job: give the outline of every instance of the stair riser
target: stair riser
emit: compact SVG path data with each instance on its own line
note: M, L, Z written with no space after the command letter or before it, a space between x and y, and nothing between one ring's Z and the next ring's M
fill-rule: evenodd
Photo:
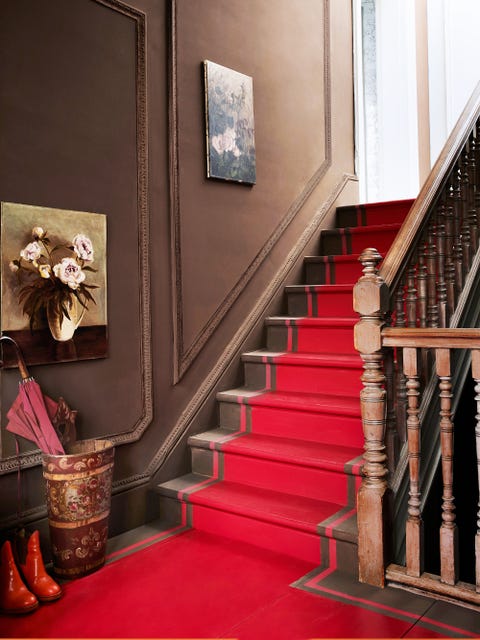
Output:
M367 232L363 230L343 233L339 230L330 231L322 233L321 240L321 252L325 255L345 255L353 253L361 253L366 247L373 247L377 249L383 257L384 257L396 236L397 232L389 229L378 230Z
M328 444L335 444L356 447L363 447L364 441L360 415L356 417L347 417L339 415L328 415L315 412L301 411L264 406L244 406L220 402L220 423L222 427L235 431L240 430L246 430L254 433L279 437L293 437L303 440Z
M181 524L185 524L185 518L184 514L185 508L185 504L174 498L162 495L158 496L159 504L159 515L162 521L173 524L172 526Z
M315 534L288 528L272 523L260 521L255 519L193 503L191 520L192 526L200 530L251 544L272 551L283 554L309 562L316 566L321 562L320 551L320 537Z
M190 446L191 458L191 464L192 472L206 476L213 477L215 473L214 462L212 452L213 451Z
M303 292L288 292L287 297L288 315L299 317L348 317L354 315L353 306L353 291L343 292L301 291Z
M336 214L336 222L338 227L350 227L376 225L398 223L402 223L411 207L413 201L409 201L405 203L387 203L383 206L373 206L365 205L338 207Z
M343 505L349 504L349 499L353 498L354 492L349 490L348 483L351 479L354 487L355 482L353 476L348 476L342 471L331 471L323 469L308 467L293 463L289 464L275 461L235 454L231 452L223 452L223 479L229 481L257 487L263 489L278 491L293 495L297 495L332 502Z
M334 568L341 572L351 576L358 580L358 547L356 543L348 542L341 540L334 540L331 538L321 537L321 547L322 569Z
M257 362L245 362L244 368L246 387L253 389L266 389L295 392L318 393L338 393L339 389L345 388L349 396L356 395L358 396L362 387L360 378L363 368L353 369L337 367L279 364L272 364Z
M356 259L349 262L339 262L337 263L333 261L328 263L322 262L305 262L305 280L307 285L324 284L349 284L357 282L362 274L362 268L360 263Z
M357 353L354 347L353 334L353 327L340 327L336 326L324 327L307 326L267 325L267 350L273 351L317 353L333 353L352 354Z
M350 354L357 353L354 346L353 332L351 328L346 329L341 327L338 328L332 327L328 329L308 326L301 326L297 328L297 338L296 343L298 352L325 353L339 353Z
M252 407L250 416L252 433L256 433L281 437L294 437L326 444L333 444L362 447L364 442L361 422L361 418L350 418L343 416L285 410L269 407L258 407Z

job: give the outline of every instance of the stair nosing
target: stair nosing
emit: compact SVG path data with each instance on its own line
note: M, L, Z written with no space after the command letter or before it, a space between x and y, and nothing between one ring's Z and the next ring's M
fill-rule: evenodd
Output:
M335 327L346 328L352 328L359 320L358 316L348 316L350 317L340 316L311 317L305 316L270 316L265 319L265 324L272 326L284 326L286 322L291 322L294 327L312 325L310 326L326 327L334 325ZM301 325L298 324L298 320L302 321Z
M285 289L286 293L307 293L307 289L310 289L309 293L336 293L338 294L353 293L354 282L350 283L330 283L291 285L286 286Z
M323 404L308 402L314 398L333 398L350 400L351 405L355 404L354 411L347 411L347 417L361 417L360 406L360 400L358 396L351 396L327 394L309 394L297 392L284 392L257 390L248 389L244 387L240 388L221 391L217 393L217 400L239 404L239 398L244 398L251 401L251 405L262 405L288 409L293 408L297 411L324 413L336 415L344 415L346 407L340 407L343 413L339 413L336 406L333 410L329 410L328 404ZM300 407L292 403L283 405L274 399L281 397L288 398L291 396L304 398Z
M359 354L355 353L340 354L332 353L298 352L277 351L260 350L246 352L241 355L242 362L255 362L262 363L266 357L268 363L278 365L287 364L297 366L320 366L318 367L357 369L363 370L363 366ZM275 359L281 358L280 362ZM334 361L337 357L337 362Z
M336 453L348 453L343 461L332 461L323 456L303 457L299 455L292 454L288 456L283 452L274 449L274 445L280 445L281 441L301 442L314 448L322 442L297 439L247 433L242 434L249 440L271 441L273 449L262 449L262 442L258 443L256 448L242 448L241 443L244 438L240 436L221 442L208 438L209 430L201 434L195 434L189 438L189 446L211 451L211 444L217 450L221 451L225 454L230 454L277 462L295 467L302 467L340 473L347 475L360 476L360 465L354 469L345 467L360 458L363 452L360 447L348 447L332 444L324 445L323 448ZM234 450L235 446L239 446L238 450ZM215 430L216 434L221 430Z
M337 227L335 228L323 230L322 232L329 236L343 233L348 230L351 233L360 234L364 234L379 231L394 231L399 230L403 223L397 222L399 223L392 223L358 226Z

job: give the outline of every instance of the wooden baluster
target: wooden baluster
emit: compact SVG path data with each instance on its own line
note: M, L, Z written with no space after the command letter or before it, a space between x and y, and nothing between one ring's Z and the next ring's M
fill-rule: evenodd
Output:
M475 144L474 148L475 152L474 156L474 160L476 168L475 175L476 175L475 188L475 207L477 211L480 211L480 119L476 124L474 132L475 134Z
M407 411L408 453L410 484L408 507L408 516L406 526L406 571L409 576L419 577L423 572L424 551L423 538L423 522L421 516L421 496L419 484L420 460L420 422L418 417L419 411L419 384L417 369L417 352L415 348L403 348L403 361L404 372L407 380L406 384L408 405Z
M407 404L406 395L406 380L403 371L403 353L401 349L396 349L396 366L394 371L395 375L395 397L396 407L397 429L401 442L405 442L406 438L406 408ZM395 327L406 327L406 321L404 299L405 283L403 277L395 293L395 312L396 318Z
M412 260L409 264L407 271L407 281L406 304L407 327L417 327L417 290L415 286L416 266Z
M454 227L452 202L450 196L452 186L448 185L446 190L445 203L445 278L447 301L447 323L449 321L454 312L456 304L455 277L455 271L453 251L453 237Z
M477 411L475 416L476 420L475 434L476 444L478 482L479 496L480 496L480 350L472 350L472 376L475 382L475 398ZM480 593L480 497L479 498L477 517L477 529L475 538L476 578L476 589L477 593Z
M454 169L452 176L452 180L451 199L453 211L453 255L455 270L455 291L457 300L463 288L463 252L461 238L461 205L460 186L458 170Z
M438 322L440 327L447 327L447 287L445 277L446 240L445 219L445 205L441 201L437 213L436 240L437 266L436 270L437 272Z
M420 242L417 252L417 288L418 292L417 297L417 305L418 325L421 329L427 327L427 268L425 262L425 242Z
M429 327L438 327L438 308L437 304L436 273L436 249L434 229L432 224L430 224L427 236L426 260L427 272L427 323Z
M384 513L386 498L388 468L385 443L386 403L385 378L383 371L383 358L381 333L388 304L388 288L378 274L378 265L382 257L375 249L369 248L362 253L359 259L364 267L362 276L354 287L354 309L360 316L360 320L355 326L354 333L355 347L359 351L363 361L364 371L362 378L363 388L360 394L362 421L364 436L364 453L363 480L357 496L359 580L375 586L384 586L385 578L385 522Z
M404 276L402 276L401 280L396 290L394 295L394 299L395 317L394 326L401 327L406 327L405 300L405 292L406 288Z
M451 401L452 395L451 390L450 349L436 349L436 370L439 378L440 400L440 429L443 485L442 508L442 524L440 530L441 581L447 584L454 585L458 579L458 532L455 520L455 511L453 491L453 426L451 410Z
M467 217L463 222L461 232L462 256L462 281L465 282L466 277L470 269L471 263L470 236L470 231Z
M445 278L447 297L447 320L449 325L450 319L454 313L456 306L455 276L455 267L454 263L450 261L451 262L447 262L445 269Z
M386 394L386 431L385 440L387 459L387 467L390 472L394 471L398 457L399 449L399 434L397 428L397 422L395 406L395 397L394 380L395 370L394 349L389 349L384 358L384 367Z
M418 291L417 302L417 306L418 326L422 328L427 327L427 268L425 262L426 242L421 241L418 248L417 284ZM426 378L430 370L428 349L422 349L420 360L420 376L423 386L426 382Z
M468 193L469 189L468 168L468 155L465 148L459 160L460 182L461 214L461 232L462 254L462 267L463 281L465 281L466 276L469 272L472 258L471 253L471 244L468 210Z
M468 204L468 213L470 233L472 253L474 256L478 248L478 219L476 207L476 186L477 180L476 173L477 169L476 164L476 140L472 132L469 141L469 154L468 171L469 181Z

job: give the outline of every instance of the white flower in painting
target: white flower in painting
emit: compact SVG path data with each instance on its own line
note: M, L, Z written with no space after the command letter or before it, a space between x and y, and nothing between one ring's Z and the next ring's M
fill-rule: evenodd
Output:
M221 155L223 154L225 150L223 146L223 138L222 134L220 134L216 136L213 136L211 141L213 147L218 154Z
M75 260L72 258L67 257L62 259L60 263L58 263L53 267L54 275L70 288L74 290L78 288L81 283L85 280L85 274Z
M38 226L37 226L33 228L32 233L32 237L35 239L42 239L46 233L42 227Z
M236 144L236 140L237 136L234 128L229 127L223 133L212 137L212 145L216 152L221 155L225 152L232 152L235 157L239 157L241 153Z
M20 251L20 256L24 259L30 262L34 262L40 257L41 253L41 248L38 242L34 241L36 242L29 243L24 249Z
M19 266L15 262L11 261L9 263L9 268L12 272L16 272L19 270Z
M74 250L81 260L83 260L86 262L92 262L94 254L92 242L88 237L83 234L76 234L72 241Z

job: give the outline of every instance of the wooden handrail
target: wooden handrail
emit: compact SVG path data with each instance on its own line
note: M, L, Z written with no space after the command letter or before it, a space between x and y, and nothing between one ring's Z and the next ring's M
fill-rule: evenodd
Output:
M442 348L469 349L480 349L480 329L472 328L446 328L442 329L436 328L409 328L387 327L382 330L382 344L387 347L406 347L434 349Z
M401 266L405 261L415 238L421 229L430 206L437 196L442 185L446 180L453 165L466 142L476 122L480 116L480 82L479 82L461 115L421 190L390 249L384 259L379 274L388 287L392 286L397 276Z

